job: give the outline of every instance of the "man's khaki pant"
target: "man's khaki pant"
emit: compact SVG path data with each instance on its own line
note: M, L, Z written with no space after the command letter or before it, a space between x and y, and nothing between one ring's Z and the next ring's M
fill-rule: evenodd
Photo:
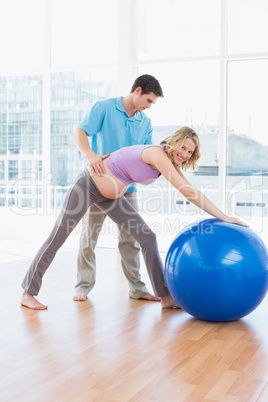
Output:
M75 292L84 292L87 294L91 291L96 281L96 263L95 248L97 244L98 237L104 222L106 216L98 207L93 204L90 207L83 218L83 228L80 240L80 246L77 265L78 267L77 276L78 282L75 287ZM129 285L129 296L136 299L143 297L148 291L144 282L141 281L140 274L140 254L139 256L140 249L139 245L132 236L123 229L119 228L119 240L118 247L120 252L122 268ZM131 192L124 195L133 207L138 211L138 204L136 192Z

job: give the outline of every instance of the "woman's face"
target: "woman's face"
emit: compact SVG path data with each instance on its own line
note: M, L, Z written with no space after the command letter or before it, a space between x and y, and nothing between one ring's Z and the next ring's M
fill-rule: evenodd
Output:
M178 166L184 162L185 161L189 160L192 156L195 150L196 146L194 142L191 138L187 138L184 142L184 143L181 147L174 151L173 152L172 156L173 158L173 162Z

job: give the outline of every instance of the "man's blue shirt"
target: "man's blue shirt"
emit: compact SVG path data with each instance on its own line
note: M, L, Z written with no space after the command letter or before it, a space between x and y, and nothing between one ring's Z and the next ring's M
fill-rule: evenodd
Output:
M78 127L87 133L88 136L91 137L91 147L94 152L99 155L104 155L125 147L137 144L152 144L152 129L151 120L143 113L137 112L131 117L128 116L122 104L122 98L119 97L97 102L86 115ZM136 187L135 184L129 187L127 192L135 191Z

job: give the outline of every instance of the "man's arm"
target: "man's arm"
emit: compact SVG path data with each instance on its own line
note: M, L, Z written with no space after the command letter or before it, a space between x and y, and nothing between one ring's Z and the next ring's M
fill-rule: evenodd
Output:
M103 176L104 173L105 175L105 169L103 164L103 160L107 158L109 154L102 156L95 154L95 152L90 147L87 135L85 131L79 128L75 132L74 136L74 140L80 152L87 158L91 172L96 174L98 176Z

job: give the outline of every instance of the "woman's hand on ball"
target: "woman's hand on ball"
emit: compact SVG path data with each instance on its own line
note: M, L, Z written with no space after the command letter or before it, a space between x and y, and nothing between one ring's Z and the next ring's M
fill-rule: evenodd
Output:
M249 227L249 225L237 218L229 217L229 215L225 221L229 223L231 223L238 224L242 226Z

